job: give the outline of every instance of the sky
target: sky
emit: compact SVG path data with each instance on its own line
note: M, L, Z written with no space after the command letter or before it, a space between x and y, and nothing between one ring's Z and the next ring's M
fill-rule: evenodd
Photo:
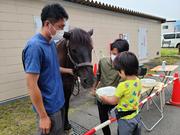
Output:
M180 0L92 0L95 1L107 3L114 5L118 5L120 7L129 9L140 12L164 18L168 20L180 20Z

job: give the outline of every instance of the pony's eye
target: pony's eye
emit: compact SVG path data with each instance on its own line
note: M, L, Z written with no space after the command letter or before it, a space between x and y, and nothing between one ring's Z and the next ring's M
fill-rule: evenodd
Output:
M77 52L77 50L75 49L71 49L72 53L76 54Z

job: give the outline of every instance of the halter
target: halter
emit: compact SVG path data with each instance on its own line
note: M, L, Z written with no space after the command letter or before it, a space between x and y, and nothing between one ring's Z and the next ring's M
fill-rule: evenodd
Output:
M69 44L69 40L67 40L66 49L67 47L67 55L72 63L73 63L75 69L77 69L81 67L87 67L88 66L93 67L93 65L89 62L85 62L79 63L75 62L71 56L70 51Z

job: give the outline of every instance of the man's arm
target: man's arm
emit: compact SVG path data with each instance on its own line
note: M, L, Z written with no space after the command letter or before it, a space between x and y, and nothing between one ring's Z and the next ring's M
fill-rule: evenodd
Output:
M60 67L60 71L62 74L65 73L73 75L73 69L69 68Z
M44 134L48 134L50 130L51 125L51 121L49 117L48 116L43 103L41 92L39 88L37 83L38 81L39 76L38 74L34 74L28 73L26 74L27 84L31 100L38 114L40 119L39 124L40 129L41 129Z

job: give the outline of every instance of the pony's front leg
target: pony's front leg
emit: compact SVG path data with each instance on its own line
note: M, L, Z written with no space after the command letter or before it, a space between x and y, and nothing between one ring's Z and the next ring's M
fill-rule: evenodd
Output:
M64 90L65 102L65 106L64 104L65 109L65 113L64 126L64 130L70 130L71 128L71 123L70 125L68 117L69 103L70 99L73 89L73 85L69 84L65 84L64 86Z

